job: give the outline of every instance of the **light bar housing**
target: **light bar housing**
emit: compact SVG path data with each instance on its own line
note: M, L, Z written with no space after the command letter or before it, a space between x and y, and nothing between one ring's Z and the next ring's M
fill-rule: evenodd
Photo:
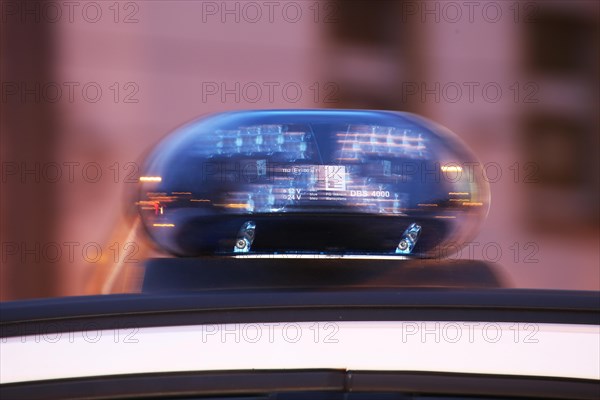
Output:
M476 234L488 211L490 201L489 190L482 166L458 137L443 127L416 115L402 112L355 110L273 110L225 112L198 119L177 129L154 148L144 163L135 202L147 234L163 249L178 256L269 254L364 255L388 255L400 257L431 257L440 254L440 249L457 249Z

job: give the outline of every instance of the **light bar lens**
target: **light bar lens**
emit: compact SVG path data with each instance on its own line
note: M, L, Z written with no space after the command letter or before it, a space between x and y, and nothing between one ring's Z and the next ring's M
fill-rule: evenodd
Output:
M268 111L242 111L217 114L185 125L167 137L153 151L144 164L136 203L148 234L160 247L176 255L189 256L243 253L385 254L431 256L439 246L463 242L475 234L489 207L489 189L480 165L466 147L448 130L418 116L399 112L344 110L272 110Z

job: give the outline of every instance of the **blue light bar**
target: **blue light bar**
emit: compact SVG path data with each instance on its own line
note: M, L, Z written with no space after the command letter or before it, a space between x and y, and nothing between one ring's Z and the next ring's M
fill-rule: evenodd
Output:
M266 110L219 113L190 123L176 130L155 147L144 164L136 203L147 233L161 248L180 256L251 254L385 255L429 257L441 246L462 243L475 235L489 208L489 189L480 164L464 144L450 131L419 116L402 112L350 110Z

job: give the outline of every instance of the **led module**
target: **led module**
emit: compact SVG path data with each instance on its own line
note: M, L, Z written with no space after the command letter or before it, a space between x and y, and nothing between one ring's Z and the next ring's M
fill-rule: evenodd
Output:
M382 255L403 257L429 257L439 254L439 248L457 248L475 235L489 208L489 188L481 165L464 144L450 131L422 117L403 112L355 110L324 110L280 110L238 111L215 114L192 122L174 131L155 147L143 165L136 202L147 234L164 250L179 256L224 255Z

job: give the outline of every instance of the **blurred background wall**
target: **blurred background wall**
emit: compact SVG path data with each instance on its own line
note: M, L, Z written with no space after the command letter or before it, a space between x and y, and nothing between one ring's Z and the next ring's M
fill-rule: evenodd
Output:
M96 293L117 259L125 257L137 268L145 255L143 243L130 245L124 198L139 176L137 166L144 152L168 131L200 115L221 110L263 108L367 108L411 111L424 115L450 128L470 144L485 166L492 189L492 209L480 235L455 257L481 259L499 263L517 287L580 289L600 289L599 230L599 49L600 3L594 1L159 1L1 1L0 111L1 129L1 240L0 296L1 300Z

